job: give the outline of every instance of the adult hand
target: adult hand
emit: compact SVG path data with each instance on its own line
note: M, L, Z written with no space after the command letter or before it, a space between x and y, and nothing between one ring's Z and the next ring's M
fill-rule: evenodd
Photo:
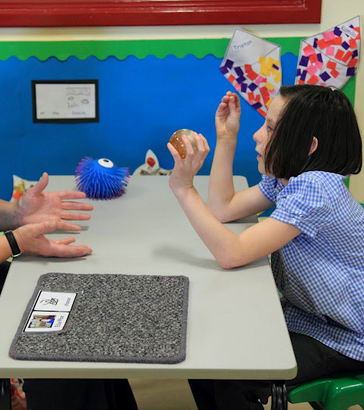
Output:
M24 225L13 231L14 235L19 247L23 253L28 254L40 255L47 257L81 257L92 253L92 249L85 245L71 245L71 243L75 242L75 237L70 237L59 240L53 240L49 239L44 235L57 229L68 229L68 223L52 221Z
M76 201L87 197L83 192L75 191L66 191L44 192L44 190L48 184L49 177L47 173L43 173L39 181L31 188L26 192L17 205L15 212L15 217L17 225L19 226L31 223L37 223L45 221L57 222L67 220L90 220L90 215L83 212L69 212L72 211L89 211L93 209L92 205ZM79 230L79 225L64 222L61 229L70 230Z
M215 121L217 138L221 140L230 140L235 141L239 130L240 124L240 117L241 113L240 102L238 95L229 91L225 95L222 99L217 109L215 116Z
M174 167L169 178L169 185L175 194L181 194L193 186L193 178L201 168L210 149L206 138L201 134L197 134L195 138L197 148L194 150L188 138L183 135L182 138L186 148L186 156L183 160L171 143L166 144L169 150L174 159Z

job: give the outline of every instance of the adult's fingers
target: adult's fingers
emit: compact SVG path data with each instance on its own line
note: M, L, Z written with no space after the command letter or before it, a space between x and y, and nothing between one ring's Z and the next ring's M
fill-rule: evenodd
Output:
M61 230L76 231L80 231L81 229L82 228L78 225L76 224L72 224L61 220L55 222L55 226L54 229L47 231L46 231L43 233L51 232L55 230Z
M68 245L75 242L77 240L73 237L69 237L62 239L58 240L54 240L55 243L59 244L63 244Z
M73 199L82 199L86 198L86 194L84 192L78 191L65 190L61 191L56 191L59 196L62 200Z
M66 201L62 202L62 209L69 210L92 210L93 208L94 207L90 204L81 202L73 201Z
M81 229L80 225L72 224L68 223L68 222L52 220L53 221L49 221L33 224L26 225L23 227L27 227L31 228L34 236L35 237L46 234L46 233L50 233L56 230L65 230L80 231Z
M92 249L89 247L85 245L77 245L61 244L53 242L51 248L52 257L53 256L60 257L80 257L88 255L92 253Z
M92 217L90 216L92 215L83 213L67 212L62 212L60 215L61 219L66 220L74 221L77 220L82 221L84 220L88 220Z
M29 189L29 193L31 193L35 195L39 194L44 191L44 190L48 184L49 178L48 174L45 172L44 172L39 180L33 187Z

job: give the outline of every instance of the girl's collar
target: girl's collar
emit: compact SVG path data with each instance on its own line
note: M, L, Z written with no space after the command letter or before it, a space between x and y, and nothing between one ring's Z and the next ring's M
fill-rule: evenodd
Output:
M277 180L282 184L282 185L287 186L289 181L289 180L281 178Z

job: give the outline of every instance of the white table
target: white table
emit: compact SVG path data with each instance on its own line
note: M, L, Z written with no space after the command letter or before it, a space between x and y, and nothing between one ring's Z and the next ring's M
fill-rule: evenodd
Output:
M136 176L131 178L126 194L118 199L103 201L93 201L94 208L91 221L82 223L84 230L77 234L77 241L92 246L94 253L90 256L78 259L63 259L22 256L13 262L0 298L0 377L47 378L169 378L292 379L296 373L296 363L271 271L266 258L244 267L227 271L220 268L188 222L168 186L168 177ZM190 281L186 361L174 365L151 364L29 361L13 360L8 355L9 348L24 311L40 275L49 272L187 275ZM51 177L50 189L75 189L73 177ZM208 177L200 176L196 178L196 187L206 197ZM228 228L238 233L253 223L239 221L227 224ZM234 177L234 184L240 188L247 187L244 177ZM65 233L56 233L53 237L64 237Z

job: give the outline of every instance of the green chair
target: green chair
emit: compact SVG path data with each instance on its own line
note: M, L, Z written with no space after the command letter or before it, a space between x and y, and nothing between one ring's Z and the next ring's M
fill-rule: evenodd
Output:
M296 403L309 402L313 409L322 410L345 410L354 405L360 405L364 410L364 373L362 374L354 374L343 377L328 379L319 379L302 385L292 390L288 395L288 400L292 403Z

